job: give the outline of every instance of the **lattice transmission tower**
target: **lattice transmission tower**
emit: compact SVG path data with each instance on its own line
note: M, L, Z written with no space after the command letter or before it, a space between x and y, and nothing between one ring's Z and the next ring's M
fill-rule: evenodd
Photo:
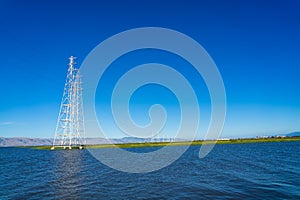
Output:
M57 121L55 136L53 141L53 145L51 149L53 150L57 147L67 149L77 148L82 149L86 143L85 138L84 115L83 109L82 86L82 78L80 74L78 69L74 67L76 63L75 62L76 57L71 56L69 59L69 66L68 70L64 89L63 96Z

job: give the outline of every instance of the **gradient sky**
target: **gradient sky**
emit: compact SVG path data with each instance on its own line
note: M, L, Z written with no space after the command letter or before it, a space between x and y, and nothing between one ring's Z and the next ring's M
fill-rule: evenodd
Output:
M202 1L120 1L46 1L11 1L0 2L0 62L1 72L0 85L1 89L0 108L0 136L9 137L21 136L28 137L53 137L65 80L69 55L78 56L78 66L93 48L102 41L115 34L132 28L152 26L170 28L181 32L193 38L203 46L213 59L222 75L226 90L227 98L227 115L222 137L241 137L287 133L300 130L300 86L299 82L300 68L300 11L300 4L298 0L278 1L216 1L212 0ZM176 115L176 100L165 89L152 87L148 96L141 98L138 90L132 110L133 118L142 124L148 121L138 114L150 103L158 102L166 105ZM207 93L204 85L197 95L201 98L200 109L204 110L203 122L208 122ZM101 91L97 91L97 110L100 114L109 108L109 104L103 100ZM151 57L168 62L172 60L170 54L167 60L162 54L154 51ZM136 57L130 55L122 61L124 65L129 66L136 61ZM155 92L165 98L156 99L151 98ZM103 81L113 78L112 74L107 73L107 77ZM175 116L171 123L176 123L177 118ZM112 134L112 138L121 136Z

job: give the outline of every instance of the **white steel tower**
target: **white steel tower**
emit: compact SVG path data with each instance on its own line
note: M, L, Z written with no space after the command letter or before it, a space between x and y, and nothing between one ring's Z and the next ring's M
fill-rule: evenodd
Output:
M72 56L69 59L69 66L61 104L57 122L54 140L53 145L51 149L53 150L57 147L67 149L77 148L82 149L86 143L85 138L84 115L83 110L82 87L81 77L78 68L77 70L74 66L76 63L73 61L77 58Z

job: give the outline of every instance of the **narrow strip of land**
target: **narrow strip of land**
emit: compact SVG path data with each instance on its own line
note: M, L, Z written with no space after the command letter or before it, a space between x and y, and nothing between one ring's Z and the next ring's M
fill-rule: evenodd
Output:
M197 141L169 142L157 142L137 143L132 143L112 144L102 144L90 145L86 145L85 148L114 148L118 147L119 148L132 148L153 147L173 146L200 145L213 144L216 142L214 141L205 141L197 140ZM262 138L238 139L222 140L218 140L215 144L242 144L253 143L274 142L285 142L300 141L300 137L288 137L284 138ZM52 146L33 146L29 147L29 148L45 150L50 150Z

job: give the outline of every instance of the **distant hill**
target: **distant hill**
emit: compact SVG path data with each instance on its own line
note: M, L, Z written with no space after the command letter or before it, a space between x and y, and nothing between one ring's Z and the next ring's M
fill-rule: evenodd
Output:
M8 138L4 137L0 137L0 147L19 146L45 146L52 145L53 143L53 139L51 138L45 138L47 139L39 138L34 138L16 137ZM87 144L103 144L110 143L109 140L102 138L87 138L86 140ZM121 141L118 141L117 139L110 142L121 143Z
M50 138L36 138L16 137L8 138L4 137L0 137L0 147L19 146L45 146L52 145L54 139ZM134 143L155 142L166 141L170 140L168 139L163 140L162 138L158 138L152 139L147 138L127 137L123 137L125 138L116 139L96 138L88 138L86 139L86 143L87 145L100 144L106 144L111 143L115 144L126 143ZM293 133L283 134L287 137L291 137L300 136L300 132L291 132ZM186 140L180 139L176 139L176 141L184 141Z
M13 146L38 146L47 145L51 145L53 141L53 139L49 139L35 138L15 137L11 138L0 137L0 146L4 147Z
M290 137L300 136L300 132L294 132L286 134L285 135L285 136Z
M4 137L0 137L0 147L19 146L45 146L52 145L54 139L50 138L45 138L47 139L39 138L34 138L16 137L8 138ZM86 140L86 144L90 145L97 144L105 144L112 143L116 144L125 143L137 143L152 142L150 141L156 142L163 141L167 141L168 139L163 140L162 138L156 138L152 140L148 138L127 137L123 137L125 138L116 139L96 138L87 138ZM180 139L176 139L176 141L185 141Z

